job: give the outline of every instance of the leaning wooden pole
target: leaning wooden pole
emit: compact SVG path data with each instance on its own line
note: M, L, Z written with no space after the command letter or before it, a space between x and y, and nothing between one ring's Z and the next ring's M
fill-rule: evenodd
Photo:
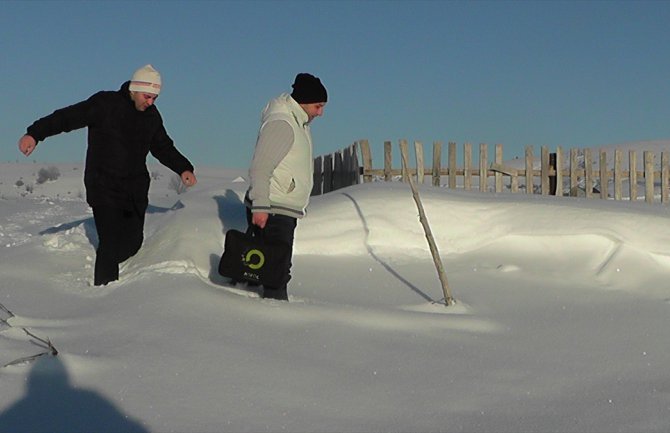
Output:
M409 165L407 160L408 146L406 140L400 140L400 146L403 168L403 170L407 175L414 199L418 209L420 220L424 230L438 275L441 284L445 299L445 304L448 306L454 305L455 301L451 294L447 279L446 273L427 219L424 210L418 191L409 171Z

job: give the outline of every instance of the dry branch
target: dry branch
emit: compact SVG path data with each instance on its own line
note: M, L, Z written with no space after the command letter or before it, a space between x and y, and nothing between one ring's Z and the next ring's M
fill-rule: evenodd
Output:
M450 306L456 303L451 294L443 264L441 259L421 201L419 195L418 191L413 181L411 176L407 176L412 190L413 196L419 212L420 221L423 227L438 274L443 290L446 305ZM404 140L401 144L401 150L403 170L407 171L409 165L407 161L407 144Z
M42 356L46 355L57 356L58 352L49 339L42 338L29 331L24 327L20 327L26 334L39 342L37 345L46 349L46 351L33 355L17 359L2 366L2 368L23 363L30 362ZM4 311L8 316L7 320L0 319L1 322L6 324L10 327L12 327L8 320L10 318L15 317L15 315L8 309L0 303L0 310Z

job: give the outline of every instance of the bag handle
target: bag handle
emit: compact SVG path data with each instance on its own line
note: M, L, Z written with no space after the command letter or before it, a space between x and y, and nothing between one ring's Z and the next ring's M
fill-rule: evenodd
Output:
M263 238L263 229L257 226L250 222L245 233L249 236L255 237L261 239Z

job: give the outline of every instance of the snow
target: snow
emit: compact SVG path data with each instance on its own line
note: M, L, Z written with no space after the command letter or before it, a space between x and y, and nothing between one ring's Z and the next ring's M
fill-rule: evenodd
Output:
M670 229L667 205L506 193L493 194L420 186L421 198L443 261L456 305L447 307L408 184L379 182L351 187L313 198L306 218L298 223L289 303L260 299L256 290L230 286L216 272L226 229L246 227L242 198L247 186L245 170L197 168L199 184L181 195L170 188L171 172L160 166L154 167L143 249L121 266L121 280L104 287L91 286L97 238L90 210L83 199L82 164L57 164L61 176L41 184L35 182L41 164L0 163L0 305L0 349L0 432L44 431L235 432L371 432L376 431L463 432L670 432L670 338L666 335L670 320ZM28 335L23 329L52 344L59 354L14 362L49 350L44 343Z

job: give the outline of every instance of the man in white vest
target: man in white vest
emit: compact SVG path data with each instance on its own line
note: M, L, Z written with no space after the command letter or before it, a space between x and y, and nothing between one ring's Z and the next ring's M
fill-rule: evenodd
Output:
M300 73L295 78L291 95L285 93L270 101L263 110L260 127L250 170L250 186L245 197L249 227L269 243L282 244L290 246L284 267L285 281L276 287L263 286L263 297L288 301L287 286L290 276L292 249L297 219L304 217L313 185L313 166L312 143L310 124L316 117L322 116L327 102L327 92L319 78L307 73Z

